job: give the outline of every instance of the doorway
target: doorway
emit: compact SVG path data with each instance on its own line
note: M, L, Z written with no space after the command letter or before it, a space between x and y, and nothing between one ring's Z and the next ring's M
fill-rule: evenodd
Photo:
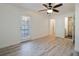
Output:
M31 32L31 18L28 16L22 16L21 25L21 42L23 42L29 40L30 40Z
M65 17L65 38L73 39L72 38L74 37L72 37L74 33L73 32L73 27L74 29L73 24L74 24L73 21L73 17Z
M50 35L55 35L55 19L50 19Z

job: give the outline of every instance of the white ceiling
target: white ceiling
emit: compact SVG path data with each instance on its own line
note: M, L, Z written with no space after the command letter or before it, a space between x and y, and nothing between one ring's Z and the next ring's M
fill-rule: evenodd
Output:
M43 7L41 3L16 3L18 4L14 4L14 5L22 7L26 9L29 9L35 11L41 10L46 8L44 6ZM63 12L74 11L75 9L75 4L73 3L63 3L63 6L56 8L59 10L61 11L59 12Z

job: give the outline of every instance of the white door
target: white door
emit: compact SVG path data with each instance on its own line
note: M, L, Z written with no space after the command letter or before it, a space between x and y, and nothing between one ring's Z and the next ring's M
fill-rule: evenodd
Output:
M55 35L55 19L51 19L50 22L50 35Z

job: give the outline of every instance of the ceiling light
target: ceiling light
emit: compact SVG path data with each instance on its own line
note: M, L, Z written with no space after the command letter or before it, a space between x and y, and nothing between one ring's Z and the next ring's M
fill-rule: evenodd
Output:
M54 11L50 10L47 10L47 13L52 13Z

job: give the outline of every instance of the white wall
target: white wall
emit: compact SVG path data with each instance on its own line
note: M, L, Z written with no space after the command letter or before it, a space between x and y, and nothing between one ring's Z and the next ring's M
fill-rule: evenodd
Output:
M47 18L47 14L45 17L45 14L41 14L32 10L28 9L22 10L25 12L21 13L26 16L30 16L31 18L31 27L32 27L30 36L31 38L30 37L31 40L36 39L42 37L47 36L49 32L49 25L48 20L50 19Z
M33 14L32 19L32 33L31 38L34 39L38 38L39 37L43 37L48 35L48 28L49 30L48 25L48 20L44 18L44 17L37 14Z
M21 16L30 16L31 18L32 24L31 22L32 28L31 39L36 39L36 38L48 35L48 20L44 18L44 17L39 14L37 14L34 12L27 9L26 10L19 7L12 6L9 4L0 4L0 28L1 26L0 31L0 48L6 47L12 45L19 43L21 41L20 32L20 26Z
M20 27L19 24L20 26L19 22L20 18L18 11L20 11L16 8L8 5L0 4L0 48L1 48L15 44L16 44L20 42L20 38L19 29L18 27Z
M75 9L75 51L79 52L79 4L76 4Z
M65 17L72 16L73 17L74 16L74 12L69 12L71 11L67 12L66 14L66 12L58 14L59 15L55 16L55 18L56 22L55 20L56 26L55 25L56 28L56 36L58 37L62 37L63 38L64 37L65 29Z

